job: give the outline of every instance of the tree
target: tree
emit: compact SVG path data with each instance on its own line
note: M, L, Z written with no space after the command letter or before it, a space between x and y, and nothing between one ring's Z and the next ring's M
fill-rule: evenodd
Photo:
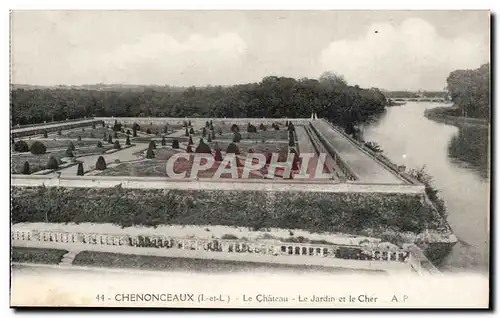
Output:
M135 129L133 129L133 137L137 137L137 130Z
M293 159L292 166L292 170L300 170L300 160L299 155L298 155L296 150L292 148L290 152L294 154Z
M150 142L150 144L148 148L146 153L146 157L147 159L151 159L155 158L155 154L153 150L153 146Z
M62 135L62 131L60 128L57 132L57 135L60 135L58 136Z
M239 128L238 125L234 124L231 126L231 130L233 133L238 132L239 132Z
M82 176L84 175L84 171L83 164L81 161L78 165L77 172L77 176Z
M35 141L31 146L30 149L31 153L35 155L44 154L46 153L46 148L44 144L39 141Z
M101 141L98 141L97 144L97 148L102 148L103 146Z
M120 146L119 140L116 140L114 143L114 149L118 149L117 150L121 149L121 144Z
M189 131L187 127L185 129L185 136L189 136Z
M212 130L211 133L211 139L214 140L216 139L216 135L214 130Z
M202 132L202 137L206 137L207 133L207 131L205 127L203 127Z
M115 131L114 134L114 138L118 138L117 131Z
M187 154L188 153L192 153L193 152L191 147L192 146L188 144L188 145L186 149Z
M129 135L131 134L130 130L128 129L127 128L126 134Z
M31 173L29 163L26 161L23 166L22 173L22 174L26 175L30 175Z
M172 139L172 148L175 149L179 149L179 144L178 140L174 139L173 141Z
M212 142L211 134L208 134L207 141L208 142Z
M108 142L109 144L113 144L113 142L111 134L109 134L108 137Z
M21 140L18 140L14 145L14 151L19 152L28 152L30 149L28 145L25 141Z
M146 134L151 134L151 131L149 127L146 131Z
M66 156L69 157L74 157L73 151L68 147L68 149L66 151Z
M187 126L192 127L191 121L189 119L188 124L189 125Z
M167 134L168 132L168 125L166 124L164 128L164 133Z
M126 138L126 143L124 144L128 145L131 145L130 139L128 134Z
M43 138L48 138L48 134L46 130L43 132Z
M234 132L233 137L233 143L237 143L241 141L241 134L238 132Z
M82 140L82 137L80 136L78 136L77 140L80 141Z
M292 137L292 139L289 139L289 145L290 147L294 147L295 145L295 141Z
M96 124L94 121L92 124L92 129L96 130L94 129L96 129Z
M188 145L193 145L194 144L193 141L192 136L189 136Z
M195 132L192 126L189 131L190 134L194 134Z
M259 128L261 129L259 130L266 131L266 126L262 123L261 123Z
M97 170L104 170L108 167L107 166L106 162L103 156L99 156L96 163L96 166L95 166Z
M46 169L51 169L55 170L59 168L59 164L57 160L54 156L50 156L50 157L46 166Z
M239 155L240 153L239 149L235 143L230 143L227 148L226 153L230 153L234 154Z
M115 123L113 127L113 130L115 133L122 130L122 124L118 123L115 119Z
M107 141L108 139L106 133L104 133L103 140L103 141Z
M90 133L90 138L95 138L95 136L93 132Z
M166 140L164 136L163 136L161 141L161 145L163 146L166 146Z
M156 144L154 140L151 140L149 144L149 147L153 148L151 149L156 149Z
M211 150L209 145L205 143L203 139L200 139L199 143L195 150L195 153L200 153L211 154Z

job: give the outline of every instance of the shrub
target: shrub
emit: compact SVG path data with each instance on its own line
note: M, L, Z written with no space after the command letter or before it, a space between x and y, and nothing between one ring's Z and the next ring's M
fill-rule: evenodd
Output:
M84 174L83 164L81 161L78 165L77 172L77 176L83 176Z
M59 164L56 158L52 156L51 156L48 161L47 166L46 164L46 169L58 169L59 165Z
M190 119L188 122L188 126L191 127L192 125Z
M127 128L126 134L129 135L131 134L130 130L128 129Z
M80 141L82 140L82 137L80 136L78 136L77 140Z
M14 145L14 151L19 152L28 152L30 149L28 145L25 141L21 140L18 140Z
M92 123L92 129L96 129L96 124L94 123L96 122Z
M44 144L39 141L35 141L31 146L30 150L32 154L45 154L46 152L46 148Z
M185 129L185 136L189 136L189 131L187 127Z
M274 129L278 131L280 130L279 127L279 125L275 124L274 125Z
M98 141L97 144L97 148L102 148L103 146L101 141Z
M106 162L103 156L99 156L96 162L96 164L95 168L98 170L105 170L107 166L106 163Z
M115 162L117 164L121 163L120 159L115 159L114 163Z
M290 147L294 147L295 145L295 141L293 138L289 140L289 145Z
M121 149L121 144L120 146L119 140L116 140L114 143L114 149L118 149L117 150Z
M222 135L223 132L221 127L219 125L219 128L218 126L216 130L219 135Z
M57 132L57 135L62 135L62 131L60 128Z
M107 137L106 132L105 134L104 132L103 141L107 141L108 140Z
M31 174L29 163L26 161L23 166L22 173L23 174L27 175Z
M155 158L155 154L151 145L151 143L147 150L146 154L146 158L149 159L151 159Z
M43 134L43 138L48 138L48 134L47 131L44 131Z
M191 146L192 145L188 145L186 149L186 153L192 153L193 152Z
M195 132L192 126L189 130L190 135L191 134L194 134Z
M178 140L174 139L173 141L172 139L172 148L175 149L179 149L179 144Z
M117 123L115 120L115 123L113 127L113 131L118 132L116 131L121 131L122 127L122 124L121 123Z
M149 127L146 131L146 134L151 134L151 131Z
M82 128L82 132L86 131L84 130L86 129Z
M183 123L183 127L187 127L186 128L188 127L187 121L184 120Z
M221 151L218 146L217 144L215 153L214 158L214 160L218 162L224 161L223 160L223 159Z
M208 142L212 142L211 134L208 134L207 140Z
M126 138L126 143L124 144L128 145L131 145L130 139L128 134Z
M133 137L137 137L137 130L133 130Z
M164 136L163 136L161 141L161 145L164 146L166 145L166 140Z
M234 132L233 139L233 143L237 143L241 141L241 134L238 132Z
M167 134L168 132L168 125L165 125L164 129L164 133Z
M214 140L216 139L216 135L214 130L212 130L211 133L211 139Z
M234 132L239 132L239 128L238 125L234 124L231 126L231 130L234 134Z
M109 144L113 144L113 140L111 134L109 134L108 137L108 142Z
M205 143L203 139L200 139L199 145L196 147L195 152L196 153L200 153L211 154L211 150L209 145Z
M381 153L383 152L381 148L380 149L380 145L374 142L366 142L365 145L368 148L373 151L377 153Z
M250 133L255 133L257 132L257 128L253 125L249 123L247 127L247 132Z
M207 131L205 127L203 127L202 132L202 137L206 137Z
M239 149L236 144L232 143L228 145L226 152L227 153L229 154L230 153L234 154L239 155L240 153Z
M74 157L74 155L71 149L68 148L66 151L66 156L69 157Z
M151 140L149 144L149 148L156 149L156 144L154 140Z
M221 239L232 240L237 240L238 238L237 236L230 234L224 234L221 238Z
M114 136L113 136L115 139L118 138L117 131L115 131L114 134Z
M104 121L101 123L103 128L107 126L106 125Z
M259 128L261 129L259 130L266 131L267 128L266 127L263 123L261 123Z
M285 123L286 128L287 127L289 126L289 122L287 120Z
M132 124L132 129L138 131L136 130L140 130L140 125L138 125L138 124L134 122L133 126Z
M188 145L193 145L194 144L192 138L192 136L189 136Z
M95 136L93 132L90 133L90 138L95 138Z

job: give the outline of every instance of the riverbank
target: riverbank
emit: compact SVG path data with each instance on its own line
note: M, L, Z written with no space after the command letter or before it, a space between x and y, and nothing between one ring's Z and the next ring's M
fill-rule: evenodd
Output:
M424 116L429 119L446 124L461 127L468 126L472 126L488 128L489 126L489 122L487 119L466 117L462 116L457 116L458 107L454 106L450 107L438 107L430 109L425 109Z

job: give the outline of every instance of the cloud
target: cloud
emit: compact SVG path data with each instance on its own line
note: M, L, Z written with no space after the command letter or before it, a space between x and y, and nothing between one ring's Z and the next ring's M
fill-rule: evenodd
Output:
M446 78L454 69L476 68L489 60L489 44L480 38L472 34L464 34L459 37L447 38L440 36L432 25L423 19L410 18L397 26L387 23L374 24L369 27L364 37L354 40L344 40L332 42L320 54L320 62L325 70L331 70L337 73L344 75L350 84L357 84L363 87L376 87L388 89L407 89L412 90L421 89L444 88L446 84Z
M93 52L87 49L76 58L80 63L74 63L71 73L79 74L83 71L81 67L92 66L85 71L91 82L95 82L97 76L103 83L116 83L118 78L121 83L147 84L151 83L175 85L204 85L212 83L221 84L226 84L234 82L241 67L241 58L246 53L247 47L245 41L236 33L224 33L214 37L209 37L193 34L184 41L179 41L167 34L150 34L131 43L122 44L118 47L107 52Z

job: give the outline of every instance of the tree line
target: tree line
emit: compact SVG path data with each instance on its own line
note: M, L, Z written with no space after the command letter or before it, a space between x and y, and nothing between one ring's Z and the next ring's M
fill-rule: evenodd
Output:
M262 82L225 87L219 86L191 87L180 90L159 90L152 87L139 90L101 90L66 88L44 89L33 89L19 88L11 90L11 112L13 125L38 123L77 118L101 116L130 117L177 117L236 118L240 117L262 118L309 118L313 112L322 117L343 126L353 125L363 122L383 112L387 101L383 93L375 88L367 89L348 85L343 78L332 73L326 73L318 79L310 79L306 78L297 80L292 78L271 76L263 78Z
M447 79L447 88L452 100L456 106L458 106L461 116L479 118L489 118L490 114L490 63L481 65L478 69L470 70L456 70L450 73L449 77Z

